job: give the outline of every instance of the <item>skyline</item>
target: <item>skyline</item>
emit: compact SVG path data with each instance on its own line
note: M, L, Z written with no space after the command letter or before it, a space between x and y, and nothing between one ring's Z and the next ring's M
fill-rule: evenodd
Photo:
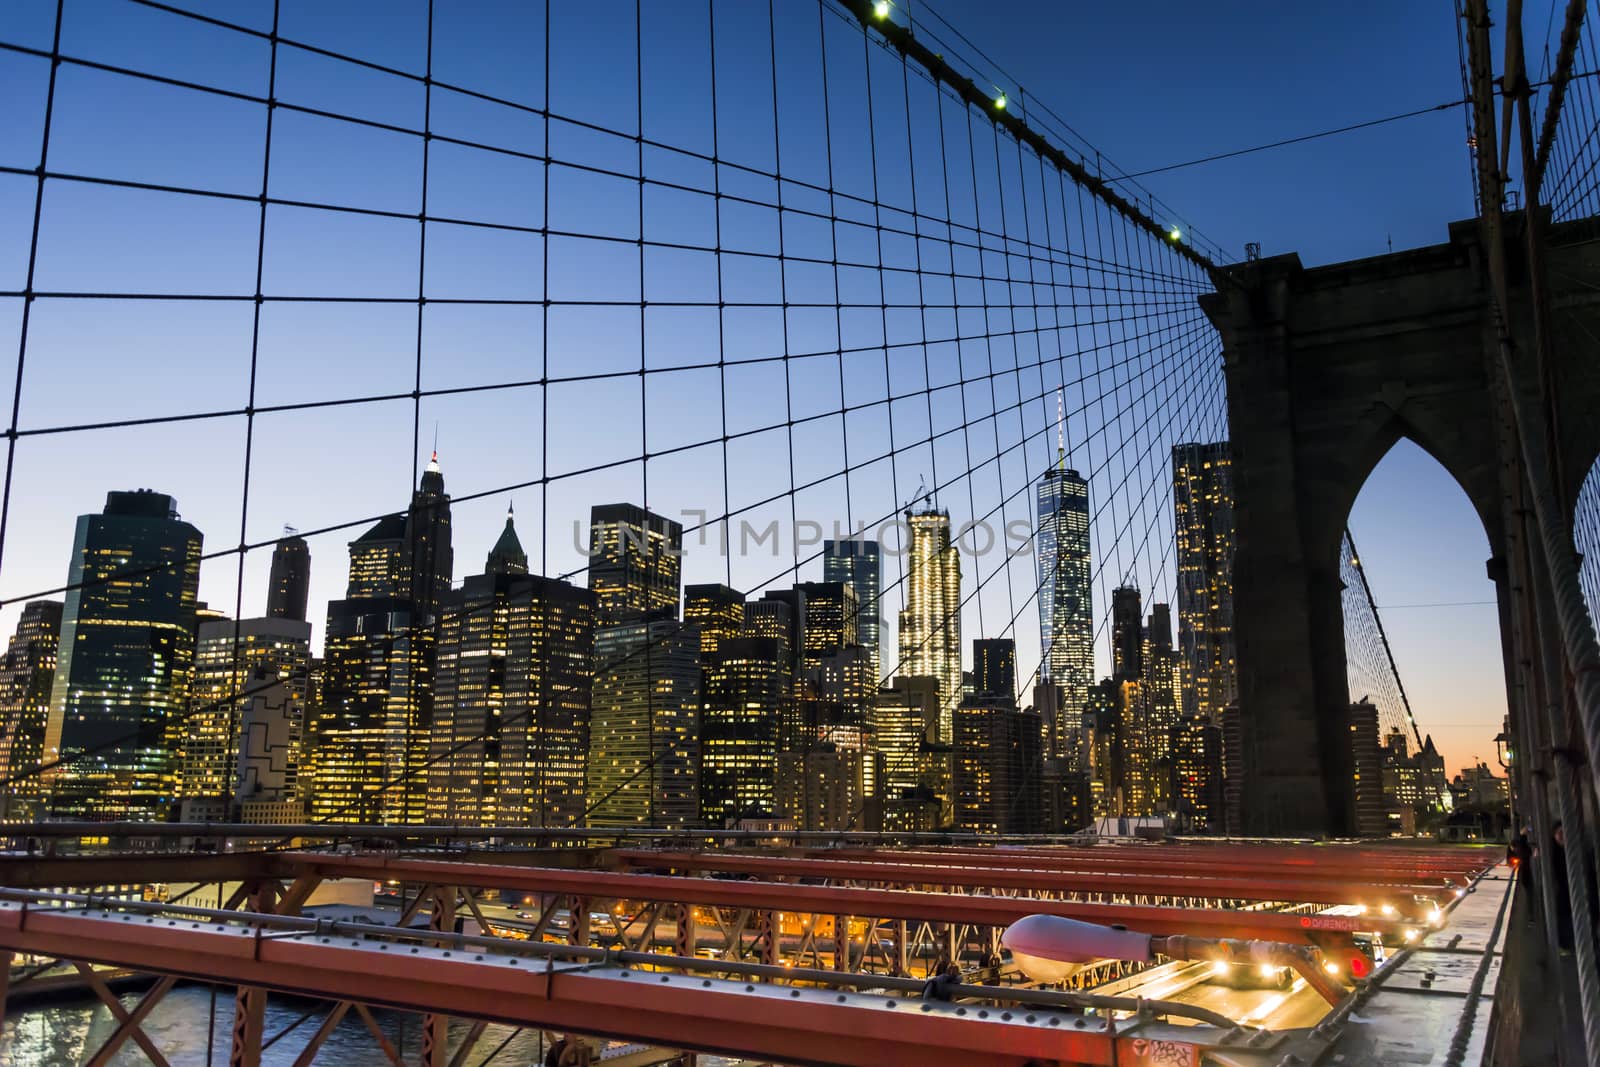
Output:
M556 46L549 103L556 111L625 132L635 121L634 59L643 70L649 136L841 191L837 204L799 185L778 190L793 211L873 201L892 226L904 207L1011 234L1025 226L1005 202L1035 205L1028 227L1081 260L1067 279L1090 295L1059 320L1027 294L980 324L926 311L920 332L874 305L876 274L900 304L892 270L810 269L799 257L876 260L872 225L816 223L744 203L707 213L705 197L639 183L554 165L547 189L538 166L521 156L441 143L429 152L428 214L525 227L556 219L568 230L709 247L723 233L722 271L708 270L705 255L652 244L644 258L591 239L560 239L431 221L419 310L416 225L273 204L266 213L262 288L270 294L412 295L395 304L268 301L253 352L251 307L244 301L35 301L18 425L29 431L232 407L258 369L253 399L262 409L386 392L396 399L334 408L265 410L253 417L43 434L19 438L0 582L0 629L11 631L24 594L60 587L60 533L112 488L150 485L172 494L214 547L235 542L247 431L252 451L246 541L264 543L286 523L308 530L349 522L350 530L312 537L312 604L333 600L345 544L414 487L435 429L459 490L456 520L467 552L516 504L538 572L576 575L583 565L565 533L594 501L634 500L665 511L743 509L757 527L805 512L845 523L897 514L917 482L942 483L946 507L1014 520L1030 513L1026 490L1053 459L1054 391L1066 390L1068 461L1090 477L1093 543L1113 548L1094 568L1094 603L1130 574L1150 599L1175 602L1161 474L1170 437L1151 441L1141 415L1173 403L1186 440L1225 437L1225 420L1201 400L1219 394L1221 379L1182 380L1204 364L1189 322L1161 308L1130 324L1113 321L1125 289L1160 287L1091 269L1100 218L1062 220L1030 178L986 146L987 120L944 106L942 132L928 117L931 92L912 78L910 118L891 92L896 70L873 55L874 121L863 124L857 103L866 93L858 30L815 17L815 5L779 4L777 120L764 13L717 7L717 127L706 114L710 81L677 85L665 56L710 57L703 13L668 19L645 10L645 48L597 81L572 70ZM252 290L256 205L50 180L41 212L39 286L227 294ZM252 194L261 180L261 114L244 103L64 64L52 124L52 169ZM421 152L403 135L280 108L272 148L270 194L404 211L419 202ZM63 50L261 94L269 58L262 42L165 12L108 4L68 8ZM423 114L419 85L285 47L276 90L288 102L413 128ZM532 16L499 26L503 49L466 63L465 41L482 41L486 11L440 14L435 74L536 106L542 99L542 28ZM371 27L353 13L285 3L282 34L412 71L422 68L420 7ZM1030 561L1013 559L963 609L964 630L1016 636L1027 676L1038 643L1028 611L1002 629L1033 586ZM1151 142L1133 101L1092 109L1109 128L1085 130L1128 167L1202 146L1205 126L1186 122ZM435 131L537 154L542 122L514 129L506 114L443 91L432 102ZM1029 74L1041 54L1020 19L965 19L953 4L944 11L1058 109L1074 90ZM953 247L916 273L924 293L944 269L957 303L1002 286L1036 264ZM0 163L24 166L42 128L44 63L8 51L0 74L20 92ZM230 559L207 560L200 597L246 618L264 598L268 548L250 553L241 585ZM645 175L772 201L753 175L652 148ZM684 578L757 589L779 578L820 578L815 561L786 576L770 556L725 560L690 556ZM553 158L627 170L632 141L553 121L548 130ZM1292 241L1313 261L1354 253L1346 229L1314 213L1277 229L1317 239ZM35 2L0 14L0 38L47 46L51 5ZM1157 177L1157 191L1199 189L1199 202L1228 204L1224 165ZM1417 201L1396 246L1442 239L1447 210ZM21 227L32 214L32 177L0 174L5 217ZM470 303L471 299L642 298L652 309ZM554 12L554 42L576 51L599 43L583 13ZM154 368L111 391L78 388L83 376L114 365ZM1423 640L1406 676L1449 677L1454 665ZM1361 542L1380 564L1404 492ZM368 456L358 483L332 477L327 458L359 450ZM720 299L775 302L716 313L662 302ZM1096 676L1108 671L1109 625L1096 618ZM645 420L594 422L580 412L637 408ZM229 14L259 29L271 6L256 3ZM795 502L765 500L792 468ZM773 276L758 257L781 250L794 266ZM829 87L820 89L818 32L826 34ZM1291 36L1297 19L1286 15L1256 32ZM727 453L725 493L702 491ZM1407 150L1442 168L1434 140ZM720 385L742 401L705 410ZM1080 353L1056 364L1051 339ZM0 312L16 323L20 300L5 297ZM776 320L780 295L801 306ZM1395 12L1395 40L1415 20ZM1448 41L1427 36L1430 62ZM1142 330L1174 345L1158 353ZM1415 690L1426 723L1426 681ZM1417 128L1454 130L1436 117Z

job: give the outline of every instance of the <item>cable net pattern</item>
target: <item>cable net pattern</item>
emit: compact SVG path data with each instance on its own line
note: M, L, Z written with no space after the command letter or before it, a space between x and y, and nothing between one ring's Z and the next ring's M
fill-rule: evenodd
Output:
M1422 736L1406 699L1386 642L1354 542L1348 529L1341 540L1340 570L1349 692L1352 701L1370 700L1379 710L1380 738L1397 729L1420 748Z
M480 571L512 507L530 573L584 585L591 506L629 501L684 524L683 582L721 582L748 594L821 577L821 538L874 532L884 544L880 681L899 667L895 618L907 595L903 511L922 500L949 511L962 552L961 633L1016 640L1018 690L1039 675L1034 488L1060 456L1089 482L1097 673L1110 674L1110 589L1134 583L1150 603L1174 601L1171 448L1227 437L1219 340L1195 302L1212 285L1190 229L1144 192L1115 201L1059 164L1070 157L1086 175L1105 165L1045 106L1029 99L945 27L829 0L591 7L402 2L375 19L357 5L274 0L218 7L152 0L56 0L8 5L0 20L0 63L11 97L0 138L0 213L10 250L0 278L0 328L16 355L0 524L0 618L8 630L29 603L141 577L149 565L70 575L75 516L99 513L107 492L149 486L172 497L204 547L155 569L198 568L198 597L233 621L262 615L270 557L288 523L309 543L312 651L323 647L325 609L358 583L350 542L405 510L435 451L448 502L455 583ZM105 746L177 741L197 715L239 715L237 693L194 700L168 720L102 739ZM439 754L420 750L373 766L405 767L378 791L418 790ZM7 787L97 758L92 751L55 765L46 752L6 767ZM326 811L327 818L411 819L416 811L367 800ZM449 614L412 622L382 648L462 624ZM943 71L906 58L896 33L943 56Z
M1538 195L1540 203L1549 207L1555 222L1584 218L1600 213L1600 83L1600 53L1595 44L1596 23L1600 8L1584 0L1585 11L1572 44L1571 78L1563 85L1558 106L1550 89L1542 90L1532 98L1532 114L1538 158L1543 164ZM1565 38L1564 27L1567 2L1550 3L1542 39L1529 33L1526 59L1530 79L1541 81L1556 74ZM1557 106L1555 127L1547 129L1549 110Z

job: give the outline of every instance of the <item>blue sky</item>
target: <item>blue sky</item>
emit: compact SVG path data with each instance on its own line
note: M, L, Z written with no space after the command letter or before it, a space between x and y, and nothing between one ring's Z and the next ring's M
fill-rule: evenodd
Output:
M571 528L595 502L644 499L659 511L744 509L748 521L876 522L928 483L976 468L939 495L957 523L993 510L996 524L1028 517L1028 485L1053 457L1054 389L1065 380L1071 462L1094 475L1100 614L1118 577L1129 575L1157 599L1171 595L1167 445L1223 433L1203 333L1182 287L1073 271L1078 286L1137 287L1146 318L1120 325L1109 310L970 309L970 305L1039 302L1038 289L1003 299L1026 260L875 231L872 217L903 229L909 209L1055 245L1177 273L1171 253L1139 242L996 143L989 123L945 103L942 142L933 91L810 0L782 0L770 38L765 3L717 3L716 128L705 5L645 2L639 56L630 5L558 4L553 11L549 109L601 131L437 88L427 109L434 132L510 150L496 153L436 139L427 153L429 215L506 227L429 222L424 257L416 218L360 216L278 204L269 207L260 273L266 294L398 298L397 302L267 302L255 341L255 405L298 405L392 393L386 402L267 411L253 420L247 542L400 509L435 431L450 491L488 496L456 506L458 577L476 570L512 500L533 562L556 574L580 567ZM1367 4L1328 13L1271 3L1115 5L942 0L937 8L1009 72L995 86L1043 101L1123 168L1138 170L1450 100L1460 92L1450 4ZM51 170L236 193L242 199L202 198L57 180L46 183L35 284L41 290L238 295L254 292L264 130L261 105L63 64L52 123ZM1446 222L1472 214L1461 113L1451 110L1375 130L1151 177L1147 186L1238 257L1246 240L1320 264L1444 240ZM38 300L29 327L20 429L239 410L250 400L254 311L248 300ZM0 598L48 589L64 581L74 516L99 508L108 489L146 485L172 493L214 550L239 543L247 421L237 414L168 424L23 436L18 445ZM1462 494L1422 452L1403 444L1376 471L1350 519L1382 603L1484 601L1486 542ZM1416 710L1455 766L1488 747L1504 707L1491 608L1398 609L1386 616ZM422 207L422 140L405 133L278 109L268 189L273 198L357 205L411 217ZM271 51L263 40L119 0L65 0L64 53L264 97ZM438 2L432 63L436 78L537 109L546 102L542 6ZM416 73L425 65L425 4L283 2L282 36ZM284 101L412 130L423 126L421 83L282 47L275 93ZM1014 615L1024 674L1037 662L1029 558L969 557L966 636L1001 633ZM48 62L0 52L0 165L36 165ZM924 278L924 301L961 303L961 341L907 346L913 338L954 334L950 310L879 309L879 271L768 258L833 256L986 275L986 282ZM0 290L23 287L35 180L0 173ZM789 544L726 561L691 541L686 581L723 580L752 591L793 560ZM313 538L312 621L343 588L346 530ZM47 48L54 3L18 0L0 9L0 41ZM205 563L202 596L232 612L237 573L231 557ZM21 301L0 298L0 382L12 381ZM641 220L636 130L642 94L645 137L736 165L646 145L644 174L699 191L646 186ZM265 30L270 2L180 5ZM266 551L249 554L241 589L246 615L264 601ZM957 432L789 496L808 482L965 423ZM840 225L764 206L714 201L711 189L841 217ZM912 275L884 271L884 302L917 303ZM640 313L639 239L724 249L720 282L712 252L647 245ZM552 156L623 175L540 165L546 135ZM791 302L791 308L669 306L720 299L733 304ZM550 228L591 236L539 238L548 195ZM608 306L529 305L547 295ZM550 474L550 487L488 492ZM780 72L774 141L771 49ZM572 474L648 452L651 461ZM421 390L496 388L411 400ZM783 187L737 166L786 175Z

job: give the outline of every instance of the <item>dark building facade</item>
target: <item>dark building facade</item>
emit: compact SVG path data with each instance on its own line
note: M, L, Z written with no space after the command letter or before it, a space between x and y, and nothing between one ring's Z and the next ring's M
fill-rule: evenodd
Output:
M1122 585L1113 591L1112 604L1113 675L1119 680L1139 680L1143 675L1143 653L1144 634L1140 590L1132 585Z
M1353 785L1352 793L1354 807L1352 824L1360 836L1381 836L1387 834L1387 820L1382 781L1383 762L1378 707L1364 698L1349 705L1349 732Z
M298 535L288 535L278 541L274 548L270 571L266 617L306 621L310 574L310 555L308 543Z
M178 753L193 669L196 597L202 548L202 533L179 517L173 497L148 490L109 493L103 513L79 516L62 619L60 654L45 737L45 751L58 752L62 763L49 774L52 809L61 816L97 819L162 819L176 796Z
M982 698L992 698L1015 702L1016 696L1016 653L1014 639L983 639L973 640L974 686L975 695Z

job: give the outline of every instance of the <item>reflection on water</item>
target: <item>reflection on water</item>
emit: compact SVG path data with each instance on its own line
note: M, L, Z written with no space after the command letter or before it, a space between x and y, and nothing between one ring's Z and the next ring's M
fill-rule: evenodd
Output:
M0 1041L0 1063L10 1067L61 1067L85 1062L118 1027L106 1006L89 999L24 1008L8 1014ZM227 1063L234 1003L231 987L217 987L213 1005L212 986L190 985L177 987L153 1008L143 1027L173 1067L221 1067ZM328 1006L314 1001L274 997L268 1000L264 1033L269 1041L308 1012L312 1013L262 1053L263 1067L289 1067L319 1024ZM315 1062L346 1067L388 1067L389 1061L354 1011L350 1012L325 1042ZM541 1034L493 1024L488 1026L468 1062L476 1064L505 1044L492 1063L512 1067L542 1064L544 1044ZM421 1016L380 1010L373 1012L382 1030L403 1056L415 1061L421 1046ZM131 1039L111 1061L112 1067L147 1067L150 1061ZM452 1053L471 1025L456 1020L450 1027ZM702 1056L699 1063L729 1067L742 1061ZM141 994L124 994L122 1002L132 1010Z

